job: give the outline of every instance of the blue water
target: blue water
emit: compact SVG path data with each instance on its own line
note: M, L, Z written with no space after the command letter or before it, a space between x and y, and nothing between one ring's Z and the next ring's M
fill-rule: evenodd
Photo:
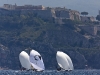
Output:
M11 70L0 70L0 75L100 75L100 70L77 70L66 72L68 71L60 71L52 70L48 70L41 72L27 71Z

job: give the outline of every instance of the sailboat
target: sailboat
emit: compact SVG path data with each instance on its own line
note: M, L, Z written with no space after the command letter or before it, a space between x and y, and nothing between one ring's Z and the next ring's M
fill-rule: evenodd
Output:
M30 60L31 64L34 68L35 69L37 70L35 71L41 71L45 70L44 64L41 54L40 56L40 52L39 54L36 50L31 50L30 55Z
M71 58L65 53L61 51L57 51L56 57L58 65L60 66L62 70L68 70L66 71L74 70L73 64Z
M31 68L31 64L29 59L29 55L24 51L22 51L19 55L19 60L21 64L21 66L27 70L30 70Z

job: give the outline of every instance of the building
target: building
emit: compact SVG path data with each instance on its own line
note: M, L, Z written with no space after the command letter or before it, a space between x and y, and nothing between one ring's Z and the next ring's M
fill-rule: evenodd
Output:
M69 9L64 8L60 9L62 8L56 8L55 11L56 17L64 19L68 19L75 20L80 20L80 13L77 11Z
M91 16L92 17L83 16L79 16L81 17L81 21L84 22L92 22L96 21L95 17Z
M9 4L5 4L4 3L3 8L9 10L14 10L15 9L17 5L16 4L14 5Z
M77 11L69 9L67 9L64 7L65 8L57 7L53 8L47 7L45 7L41 5L36 6L32 5L17 6L16 4L14 5L8 4L4 4L3 7L4 9L11 10L14 12L15 11L16 13L16 10L20 12L20 14L27 14L27 12L31 12L36 14L36 16L43 18L41 19L46 19L51 20L51 19L55 20L56 24L58 22L59 24L59 22L63 24L63 21L61 20L65 19L78 20L80 20L80 13Z
M3 7L4 9L11 10L44 10L46 8L44 6L40 5L36 6L30 5L18 6L16 4L14 5L8 4L4 4Z
M14 9L19 10L45 10L45 7L41 5L36 6L30 5L25 5L23 6L18 6Z

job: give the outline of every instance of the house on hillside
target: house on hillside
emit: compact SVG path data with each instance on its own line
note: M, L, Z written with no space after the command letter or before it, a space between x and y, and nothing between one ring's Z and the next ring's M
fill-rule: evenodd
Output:
M45 7L42 5L35 6L31 5L25 5L23 6L18 6L14 9L17 10L45 10Z
M77 11L72 10L64 8L60 9L62 8L55 8L55 13L57 18L67 19L76 20L80 20L80 13Z
M44 10L46 8L44 6L40 5L36 6L30 5L18 6L16 4L14 5L8 4L4 4L3 7L4 9L11 10Z
M62 19L63 20L64 19L79 20L80 20L80 13L77 11L69 9L67 9L64 7L65 8L57 7L53 8L47 7L45 7L41 5L36 6L32 5L17 6L16 4L14 5L8 4L4 4L3 7L5 9L13 11L13 13L16 13L17 12L21 14L28 14L26 13L31 12L35 14L36 16L46 20L54 21L56 23L64 24L63 23ZM10 13L10 11L7 12Z
M82 22L92 22L96 21L96 18L92 16L90 17L84 16L80 16Z
M9 4L5 4L4 3L3 8L9 10L14 10L15 9L17 5L16 4L14 5Z
M56 15L55 22L56 23L60 24L64 24L65 23L61 20L65 19L76 20L80 21L81 20L80 17L80 13L77 11L69 9L64 8L66 7L63 8L57 7L58 8L54 8L55 12L55 17Z

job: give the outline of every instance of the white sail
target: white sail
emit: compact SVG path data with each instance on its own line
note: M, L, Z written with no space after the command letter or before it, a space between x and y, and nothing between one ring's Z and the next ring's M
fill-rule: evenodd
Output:
M32 66L36 69L38 70L36 71L40 71L45 70L45 69L42 57L41 56L37 51L33 50L30 52L30 61Z
M65 56L68 61L70 68L69 70L74 70L73 64L71 59L68 55L63 52Z
M29 59L29 55L24 51L22 51L19 55L19 59L22 66L23 67L27 69L27 70L31 69L31 64Z
M73 65L71 60L69 56L63 52L59 51L57 51L56 59L57 59L58 64L62 69L67 70L73 70Z

